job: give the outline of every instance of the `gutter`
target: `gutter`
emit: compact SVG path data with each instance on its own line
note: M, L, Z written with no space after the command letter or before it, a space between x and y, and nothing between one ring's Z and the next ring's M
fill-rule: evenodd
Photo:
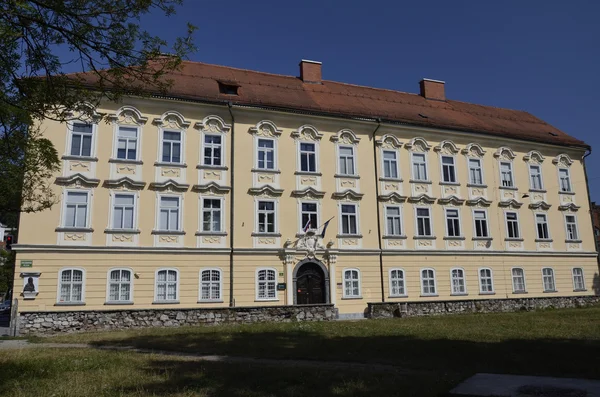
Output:
M375 177L375 201L376 205L377 225L377 231L379 254L380 277L381 289L381 298L382 302L385 302L385 296L383 270L383 256L382 243L381 220L379 197L379 182L377 160L377 155L376 134L379 129L381 125L381 119L376 118L377 126L372 134L373 148L374 171Z
M229 292L229 307L235 307L234 290L234 217L234 171L235 169L234 164L235 158L234 154L235 124L235 118L232 111L232 102L228 102L227 105L231 120L231 132L230 155L230 163L231 167L230 176L230 209L229 213L230 225L229 229L230 242L229 259L230 263L229 276L230 281Z

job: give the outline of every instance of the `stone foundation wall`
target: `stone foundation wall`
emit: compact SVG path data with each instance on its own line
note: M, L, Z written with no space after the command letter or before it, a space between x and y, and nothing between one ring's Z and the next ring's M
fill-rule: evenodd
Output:
M75 332L154 327L177 327L187 325L264 322L320 321L337 319L337 312L333 305L303 305L296 306L254 307L202 309L163 309L141 310L95 311L45 312L26 312L20 313L19 324L19 335L46 335Z
M531 311L540 309L584 307L600 303L600 296L583 296L581 297L559 297L537 298L505 299L469 300L451 301L445 301L368 303L367 317L374 318L408 317L415 316L443 315L469 313L511 312L524 311Z

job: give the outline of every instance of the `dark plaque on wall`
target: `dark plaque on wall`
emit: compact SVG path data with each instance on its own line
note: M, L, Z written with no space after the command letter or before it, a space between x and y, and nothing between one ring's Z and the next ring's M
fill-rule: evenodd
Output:
M281 290L286 290L286 283L278 283L277 286L277 290L283 291Z

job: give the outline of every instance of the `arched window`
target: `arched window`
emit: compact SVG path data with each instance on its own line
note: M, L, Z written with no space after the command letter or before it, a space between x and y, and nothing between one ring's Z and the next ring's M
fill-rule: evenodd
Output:
M360 271L357 269L345 269L344 272L344 292L343 296L346 298L355 298L361 296L360 287Z
M524 270L521 268L514 268L513 267L512 272L513 293L525 293L526 291L525 277Z
M277 282L276 269L257 269L256 286L256 300L277 300L276 284Z
M82 303L84 300L84 271L80 269L62 269L59 274L59 296L58 303Z
M179 283L178 270L174 269L159 269L156 274L156 292L155 301L160 302L174 302L178 300L179 296Z
M483 268L479 270L480 293L487 294L494 293L493 280L493 274L491 269L487 268Z
M422 295L426 296L437 295L436 281L435 276L435 271L432 269L421 269L421 281Z
M452 295L462 295L466 294L466 283L464 274L464 270L461 268L455 268L451 270L451 285Z
M404 272L402 269L390 269L390 296L406 296Z
M222 285L221 270L217 269L203 269L200 273L200 301L221 301L222 297L221 293Z
M554 272L552 268L543 268L542 271L543 284L544 292L556 292L554 276Z
M128 302L132 301L132 272L128 269L113 269L109 271L108 302Z

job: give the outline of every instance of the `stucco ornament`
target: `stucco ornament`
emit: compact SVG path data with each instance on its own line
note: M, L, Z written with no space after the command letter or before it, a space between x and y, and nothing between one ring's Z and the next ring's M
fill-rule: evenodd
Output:
M469 143L462 151L463 154L469 157L474 157L481 158L486 152L479 144L475 143Z
M308 230L303 237L299 239L296 248L306 250L308 258L315 258L315 253L317 249L325 249L325 247L319 239L320 236L313 230Z
M405 148L410 151L417 152L424 152L429 151L431 147L424 138L420 137L415 137L405 144Z
M221 117L214 115L210 115L205 117L202 121L195 123L194 127L202 131L212 133L226 133L231 129L231 125L226 123Z
M318 141L322 139L323 134L318 131L314 126L310 125L303 125L295 131L293 131L291 135L294 139L308 141Z
M279 136L282 134L282 130L277 127L272 121L267 120L263 120L258 123L248 131L252 134L263 137L274 138Z
M130 106L123 106L115 114L107 116L110 122L119 124L128 125L142 125L146 123L149 118L142 116L142 114L139 110L134 107Z

